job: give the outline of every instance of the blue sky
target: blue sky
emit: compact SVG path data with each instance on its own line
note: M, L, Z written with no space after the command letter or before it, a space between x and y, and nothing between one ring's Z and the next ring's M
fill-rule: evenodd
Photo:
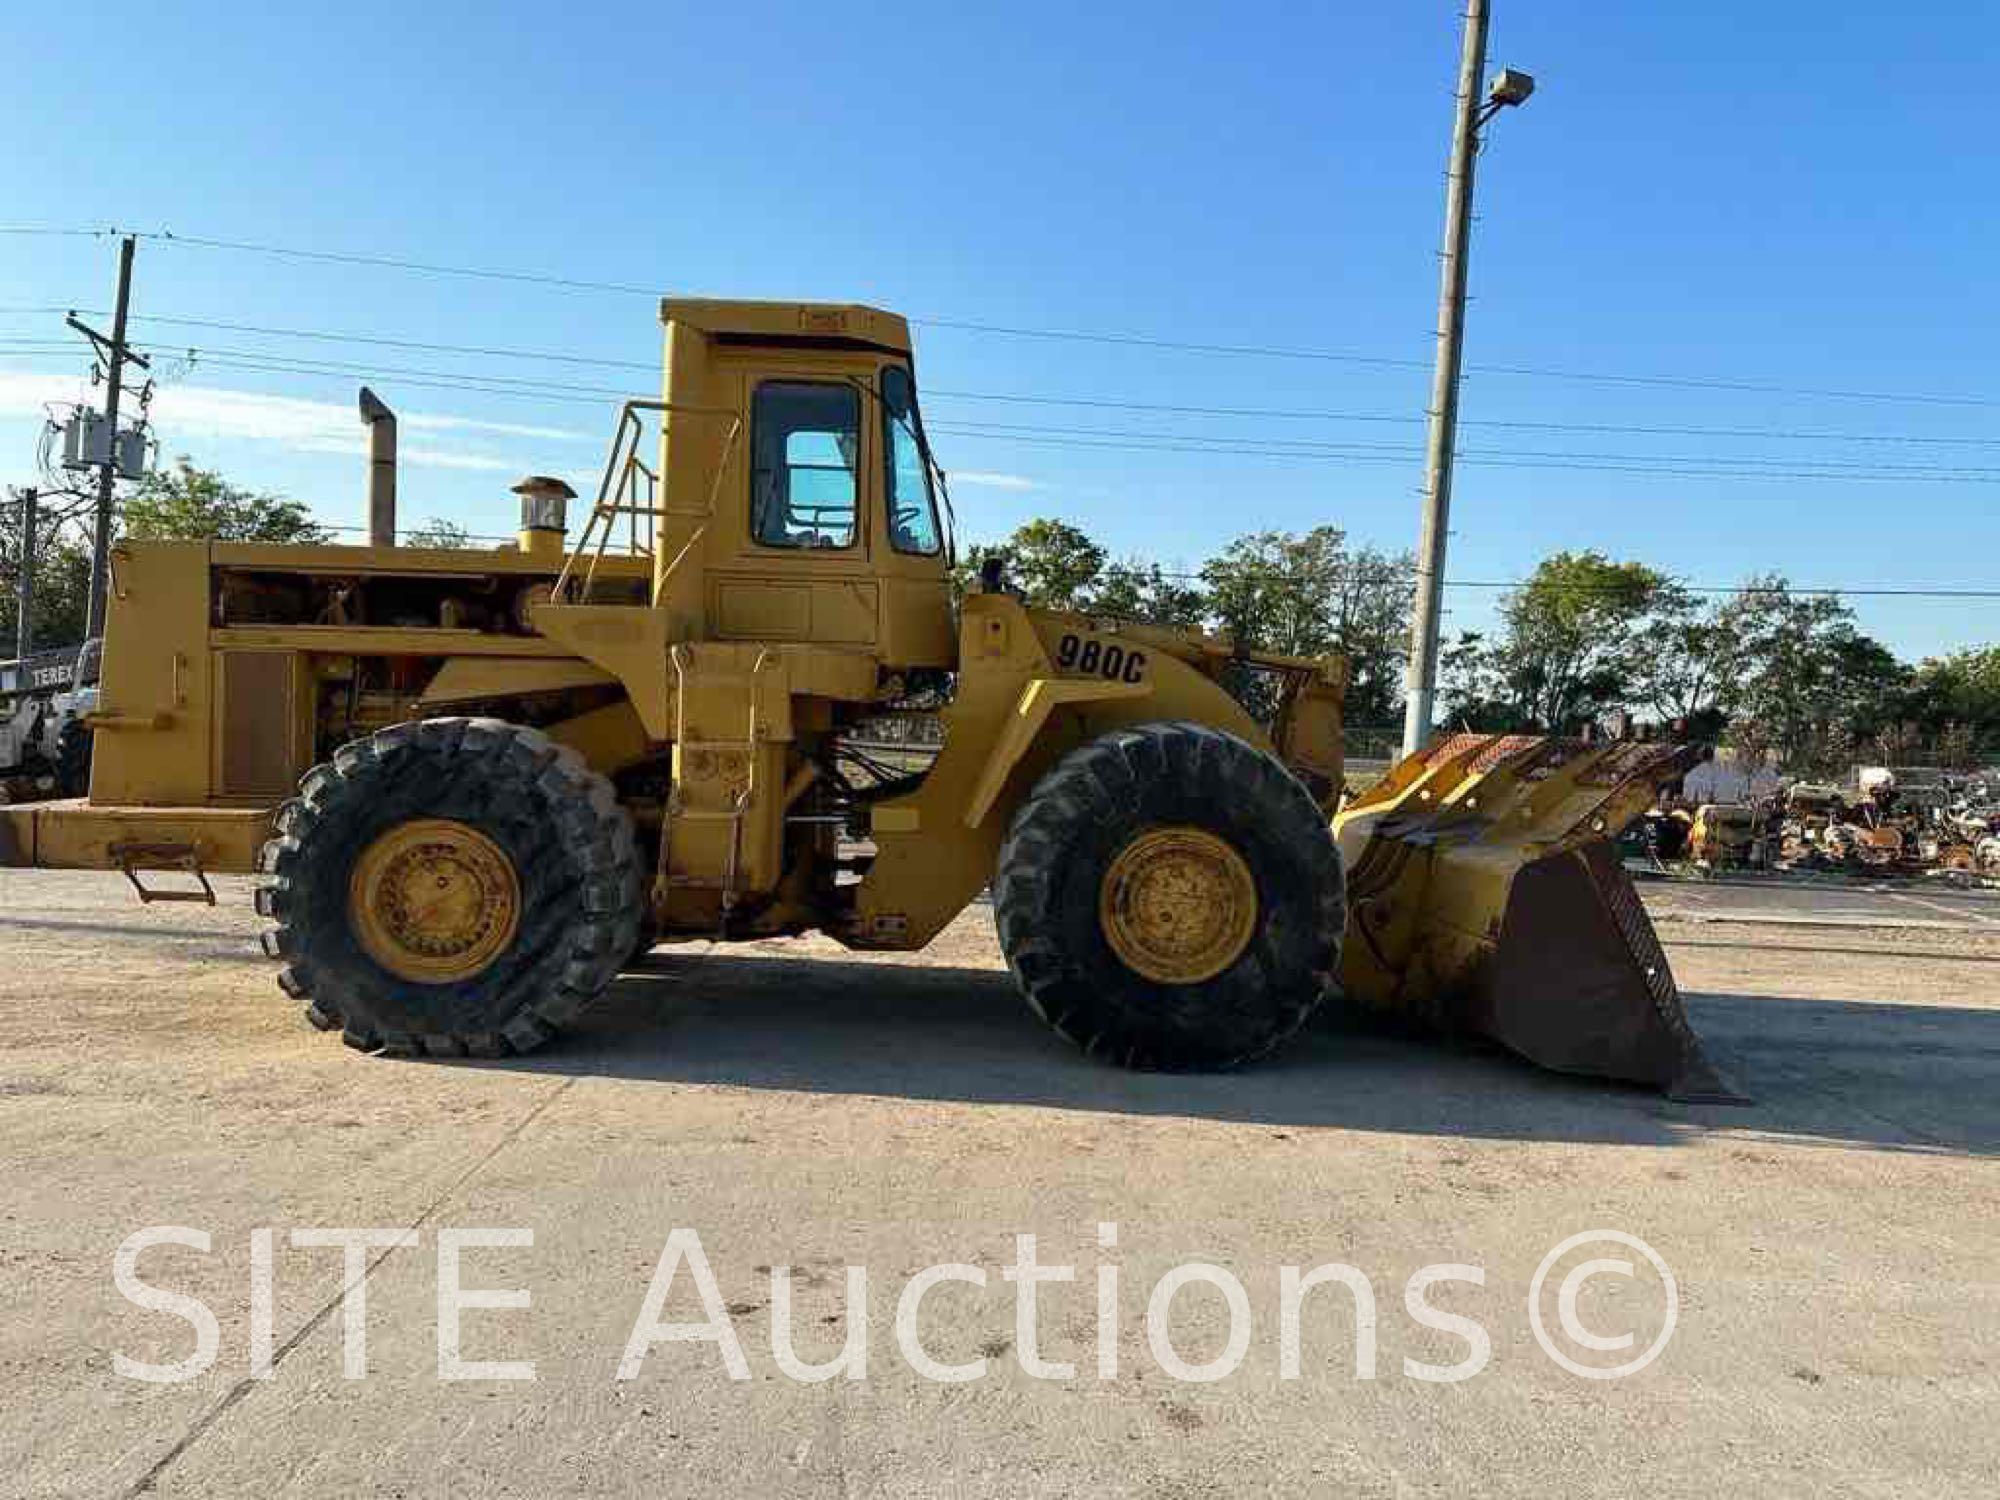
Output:
M1412 543L1458 7L1425 2L1312 6L1013 5L981 17L940 9L801 6L93 6L92 22L17 36L0 170L6 224L124 228L566 276L693 293L872 301L918 318L919 376L966 534L989 538L1038 513L1066 516L1111 545L1191 567L1240 530L1336 524L1389 549ZM1451 576L1513 579L1553 548L1593 546L1715 584L1778 568L1803 585L2000 585L2000 394L1990 384L2000 242L1989 130L1992 48L1985 5L1683 4L1667 7L1496 0L1492 59L1536 74L1536 98L1496 123L1482 166ZM359 368L406 417L403 513L505 532L519 473L592 471L614 403L466 391L434 373L649 391L659 336L650 299L144 242L139 251L134 337L204 352L160 389L163 444L348 524L363 518L351 374L249 368L311 361ZM108 239L0 234L0 480L31 481L38 403L75 386L88 361L46 307L108 307L114 250ZM2000 601L1854 600L1864 624L1910 657L2000 636ZM171 324L163 317L569 354L633 368L450 354ZM951 321L1314 352L1311 358L1223 355L972 331ZM1456 590L1448 629L1484 623L1492 595ZM1131 409L983 399L998 395L1129 402ZM1256 409L1244 417L1157 411L1161 405ZM1178 451L1226 437L1252 452ZM108 36L122 82L102 93ZM1753 435L1572 429L1744 429ZM1505 373L1502 366L1644 381Z

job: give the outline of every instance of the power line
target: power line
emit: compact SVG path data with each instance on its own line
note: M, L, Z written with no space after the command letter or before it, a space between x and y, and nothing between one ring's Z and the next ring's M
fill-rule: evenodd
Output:
M1778 597L1857 597L1971 601L2000 600L2000 588L1956 587L1888 587L1735 585L1731 586L1692 584L1669 580L1678 591L1694 595L1723 597L1752 595ZM1225 577L1259 582L1327 584L1338 580L1334 569L1321 573L1229 568L1225 562L1219 570ZM1444 586L1449 589L1492 591L1520 591L1533 585L1535 580L1446 579ZM1553 585L1558 592L1570 594L1623 594L1630 591L1626 584L1596 585L1578 582ZM1207 571L1180 571L1160 569L1157 576L1173 580L1213 582ZM1393 568L1399 578L1410 574L1410 567L1399 564Z
M1462 419L1460 425L1515 430L1663 436L1686 436L1834 442L1869 442L1961 446L2000 447L2000 438L1765 428L1652 425L1500 419ZM1078 407L1224 417L1252 417L1279 420L1308 420L1423 425L1425 418L1418 415L1146 402L1134 400L962 391L928 387L925 398Z
M162 243L287 259L399 270L413 273L546 286L559 289L657 297L660 289L633 284L560 276L552 274L466 266L346 252L307 249L211 237L177 235L167 230L139 236Z
M1407 445L1327 442L1265 435L1136 432L1122 429L1065 428L1023 424L947 422L933 424L936 431L971 436L1049 440L1057 438L1088 439L1090 446L1115 446L1111 440L1136 439L1139 451L1210 451L1268 457L1299 456L1360 458L1383 453L1407 458L1421 451ZM1672 466L1695 462L1716 467L1715 473L1772 469L1783 477L1942 478L1972 483L2000 476L2000 468L1865 464L1842 460L1804 460L1782 457L1574 453L1546 450L1467 450L1469 457L1507 461L1548 458L1565 467L1597 462L1644 466ZM617 387L586 387L492 375L275 358L256 351L197 351L202 359L231 367L269 372L369 376L392 374L443 387L562 399L620 398L625 392ZM440 346L411 341L379 340L398 347L433 350Z
M1989 483L1999 471L1985 468L1871 464L1790 457L1573 453L1560 450L1467 450L1472 461L1492 466L1632 473L1674 477ZM1337 443L1260 434L1168 433L992 423L935 423L937 431L1039 445L1189 453L1272 459L1336 459L1353 462L1400 462L1418 450L1393 444ZM577 401L622 397L622 388L574 386L495 375L280 359L263 351L216 350L203 357L226 368L321 377L394 374L416 385L486 394ZM148 321L243 332L255 335L489 357L651 370L651 363L534 351L157 315ZM1414 421L1386 415L1353 413L1300 413L1071 398L1016 397L991 393L933 392L949 399L1023 401L1220 416L1323 417L1339 420ZM1651 429L1700 435L1767 436L1849 440L1888 440L1879 435L1761 433L1757 430ZM1619 431L1613 424L1494 423L1488 425L1529 430ZM23 338L0 355L63 346ZM1962 439L1935 440L1984 445L1996 440Z
M1480 466L1699 478L1983 484L2000 483L2000 467L1880 464L1779 456L1630 454L1503 449L1467 449L1465 461ZM1263 434L1165 433L946 420L930 424L935 433L1030 445L1118 451L1178 453L1295 461L1400 464L1420 453L1415 446L1354 441L1334 442ZM280 358L257 351L195 349L196 361L222 368L314 378L377 378L389 374L414 387L591 405L628 395L623 387L573 385L488 374ZM135 347L159 352L178 347L144 342Z
M1523 449L1467 449L1462 452L1494 457L1546 458L1670 464L1692 461L1732 466L1760 467L1792 465L1831 470L1862 469L1886 475L1915 474L1951 474L1957 476L2000 476L2000 468L1960 465L1894 465L1838 459L1808 460L1792 457L1625 454ZM1022 424L954 423L937 424L940 431L1043 434L1113 438L1161 439L1249 444L1343 455L1349 452L1381 452L1407 456L1423 452L1411 445L1347 441L1340 443L1259 435L1247 436L1201 433L1169 433L1096 428L1056 428Z
M1466 458L1476 466L1711 479L1849 480L1875 482L1985 484L2000 483L2000 473L1948 470L1921 472L1867 469L1702 467L1712 461L1694 455L1685 463L1572 461L1507 454ZM1231 446L1225 439L1202 442L1165 438L1155 441L1041 435L990 431L975 425L932 423L932 433L987 438L1016 444L1107 451L1179 453L1318 463L1331 459L1349 463L1406 464L1416 450L1404 449L1391 453L1333 446L1276 448L1244 442Z
M546 351L474 346L367 335L277 327L163 315L142 315L137 321L323 342L346 343L424 352L431 352L658 372L659 362L604 358Z
M142 322L284 338L449 354L653 372L658 362L548 351L462 344L316 329L291 328L174 315L148 314L137 317ZM1517 419L1465 419L1461 425L1510 430L1763 439L1769 440L2000 447L2000 438L1768 428L1537 421ZM1406 414L1167 403L1120 399L965 391L937 388L925 392L931 400L962 400L997 403L1051 405L1222 417L1421 425L1425 418ZM64 311L56 307L1 307L3 313L42 314Z
M1849 461L1756 456L1573 454L1550 450L1467 449L1463 461L1478 467L1621 474L1661 478L1745 479L1967 484L2000 484L2000 468L1862 464ZM1318 464L1329 462L1400 466L1418 455L1416 447L1392 444L1334 443L1280 437L1213 434L1130 434L1114 429L1070 429L945 421L930 423L933 433L1029 446L1106 451L1167 453ZM251 351L196 350L196 363L218 368L342 381L391 375L407 386L452 392L594 406L629 394L623 388L570 386L498 376L375 365L364 366L259 357ZM178 347L135 342L134 347L159 353ZM0 358L33 356L0 349Z
M1038 340L1080 342L1217 355L1350 363L1381 367L1428 368L1428 361L1408 358L1369 355L1348 351L1185 341L1133 334L1023 328L934 316L912 315L908 320L918 326Z
M545 286L558 289L656 297L658 289L629 283L296 247L159 231L137 235L159 243L296 260L392 269L412 273ZM1081 342L1213 355L1335 362L1414 369L1428 368L1428 361L1328 349L1178 340L1142 334L1017 326L934 315L917 315L908 319L919 326L1038 340ZM1540 366L1467 364L1468 372L1598 383L1711 390L1849 400L1987 408L2000 407L2000 398L1950 394L1870 391L1797 386L1696 374L1634 374ZM111 230L22 227L20 233L109 234Z
M451 527L459 537L466 541L515 542L516 534L475 533L456 529L456 523L446 522L446 526ZM311 524L320 530L347 533L366 533L371 529L365 525L330 523L314 518ZM420 534L427 529L426 524L415 527L399 528L398 535L405 536Z
M1686 593L1713 596L1760 595L1778 597L1887 597L1970 600L2000 600L2000 589L1950 587L1936 588L1916 587L1786 586L1782 588L1753 585L1722 586L1675 584ZM1473 580L1448 580L1446 587L1487 590L1517 590L1529 586L1527 581ZM1586 592L1594 591L1588 586L1558 585L1573 591L1580 586Z
M1896 403L1933 404L1987 408L2000 406L2000 399L1959 395L1860 391L1752 382L1711 376L1635 374L1574 370L1552 367L1466 363L1464 370L1474 374L1494 374L1574 381L1715 390ZM1348 351L1192 342L1137 335L1015 327L942 318L913 316L910 321L922 326L973 331L989 335L1121 345L1204 354L1353 363L1395 367L1430 368L1426 360L1361 355Z
M1973 483L2000 482L2000 469L1866 464L1837 460L1810 461L1756 456L1705 457L1668 455L1572 454L1546 450L1467 450L1468 462L1492 466L1565 469L1729 478L1843 479ZM1115 429L1066 429L1021 425L946 422L930 424L935 432L1004 441L1120 450L1202 453L1261 458L1400 463L1420 451L1407 445L1319 442L1285 437L1138 433ZM505 377L400 367L266 358L253 351L197 351L198 360L226 368L337 378L395 376L414 386L590 404L627 395L623 388L564 385Z
M294 359L279 359L255 351L193 349L198 363L267 373L298 374L315 377L374 378L391 375L412 386L595 404L607 399L620 401L630 395L628 388L564 385L505 376L426 370L400 366L362 365ZM138 347L159 350L176 347L141 343Z

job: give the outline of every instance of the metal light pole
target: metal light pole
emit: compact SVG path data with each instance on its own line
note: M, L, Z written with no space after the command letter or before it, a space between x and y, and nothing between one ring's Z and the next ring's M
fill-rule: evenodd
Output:
M1434 379L1429 410L1424 507L1417 559L1403 754L1415 753L1429 740L1432 725L1460 374L1474 171L1481 127L1501 109L1520 104L1534 91L1533 77L1514 70L1502 70L1482 99L1481 85L1488 26L1487 0L1468 0L1465 23L1447 189Z

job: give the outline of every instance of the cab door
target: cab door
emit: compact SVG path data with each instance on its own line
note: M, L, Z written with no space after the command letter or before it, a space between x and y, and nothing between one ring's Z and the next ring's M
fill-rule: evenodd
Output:
M791 641L873 648L880 637L880 599L869 519L876 492L877 442L867 415L868 395L853 376L818 366L745 369L740 390L749 421L740 483L724 486L724 495L734 494L733 516L720 528L738 541L727 561L718 557L710 572L708 610L712 631L720 639Z

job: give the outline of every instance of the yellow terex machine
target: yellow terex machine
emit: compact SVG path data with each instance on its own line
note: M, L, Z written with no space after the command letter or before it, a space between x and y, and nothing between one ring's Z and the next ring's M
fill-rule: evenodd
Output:
M262 871L268 947L311 1021L366 1051L486 1056L536 1048L574 1018L639 951L671 938L750 939L818 929L857 949L919 949L990 885L1005 957L1033 1009L1090 1054L1145 1069L1225 1066L1267 1053L1342 984L1359 1000L1490 1035L1546 1066L1716 1095L1655 936L1606 841L1684 766L1677 748L1470 736L1434 745L1340 812L1342 661L1275 657L1195 633L1028 607L991 573L954 608L939 473L923 432L905 320L869 307L667 300L664 399L626 403L594 506L569 547L559 481L526 481L519 544L494 551L399 550L393 543L393 417L368 394L377 545L135 544L117 549L89 799L0 812L0 863L120 869L148 896L153 872ZM888 720L906 731L895 751L879 745ZM639 456L656 421L657 467Z

